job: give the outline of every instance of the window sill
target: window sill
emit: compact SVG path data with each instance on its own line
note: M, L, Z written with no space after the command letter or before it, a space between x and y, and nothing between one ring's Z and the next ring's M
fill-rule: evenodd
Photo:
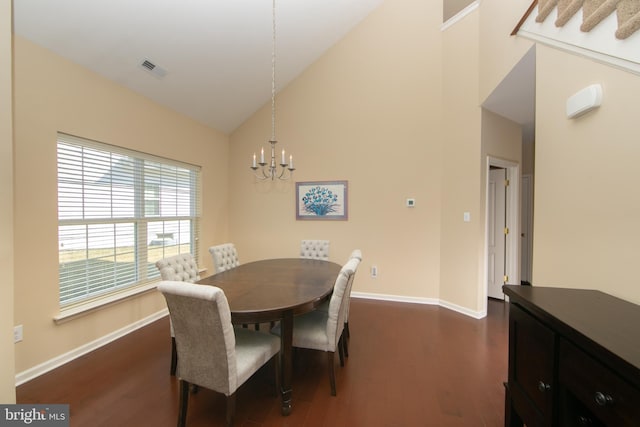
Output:
M129 299L156 289L158 281L145 284L129 289L89 301L75 304L61 309L59 314L53 317L55 324L62 324L103 308L110 305Z

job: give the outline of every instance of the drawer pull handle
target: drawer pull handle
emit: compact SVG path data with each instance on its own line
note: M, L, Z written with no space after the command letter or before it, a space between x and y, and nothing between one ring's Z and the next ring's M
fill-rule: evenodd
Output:
M580 416L579 416L577 420L580 427L588 427L593 426L593 421L589 417L582 415Z
M594 396L594 399L597 405L602 407L606 406L611 405L613 404L614 400L610 395L605 394L601 392L596 392Z
M541 392L545 392L551 389L551 388L550 384L547 384L542 381L539 381L538 384L538 390Z

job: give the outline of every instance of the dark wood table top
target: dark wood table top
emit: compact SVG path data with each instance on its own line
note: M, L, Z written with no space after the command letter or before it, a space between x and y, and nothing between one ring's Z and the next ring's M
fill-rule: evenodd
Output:
M341 266L333 262L319 260L292 258L270 259L246 263L232 269L201 279L198 284L212 285L221 288L227 297L234 323L248 323L272 321L280 319L284 311L292 310L294 315L305 313L315 308L330 296Z

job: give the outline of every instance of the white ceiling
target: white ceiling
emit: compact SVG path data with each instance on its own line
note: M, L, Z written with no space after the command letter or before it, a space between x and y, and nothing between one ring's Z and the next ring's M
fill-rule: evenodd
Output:
M15 33L70 60L123 85L161 104L226 133L231 132L271 98L272 1L264 0L19 0L14 2ZM278 89L284 87L378 6L384 0L278 0L276 4L276 80ZM166 71L166 76L160 79L139 66L145 58Z
M271 99L272 2L267 0L16 0L14 4L14 26L17 34L107 78L125 86L158 103L226 133L230 133ZM384 1L382 0L276 0L277 38L276 87L283 88ZM514 68L483 106L494 112L524 125L533 123L533 78L535 54ZM167 72L161 79L140 66L145 59ZM444 0L445 7L463 8L471 0Z

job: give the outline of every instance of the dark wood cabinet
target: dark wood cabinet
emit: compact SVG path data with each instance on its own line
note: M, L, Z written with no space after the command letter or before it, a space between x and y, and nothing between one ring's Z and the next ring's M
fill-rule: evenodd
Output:
M505 403L505 426L513 427L560 426L591 426L640 427L640 306L594 290L585 290L507 285L502 288L509 299L509 364Z

